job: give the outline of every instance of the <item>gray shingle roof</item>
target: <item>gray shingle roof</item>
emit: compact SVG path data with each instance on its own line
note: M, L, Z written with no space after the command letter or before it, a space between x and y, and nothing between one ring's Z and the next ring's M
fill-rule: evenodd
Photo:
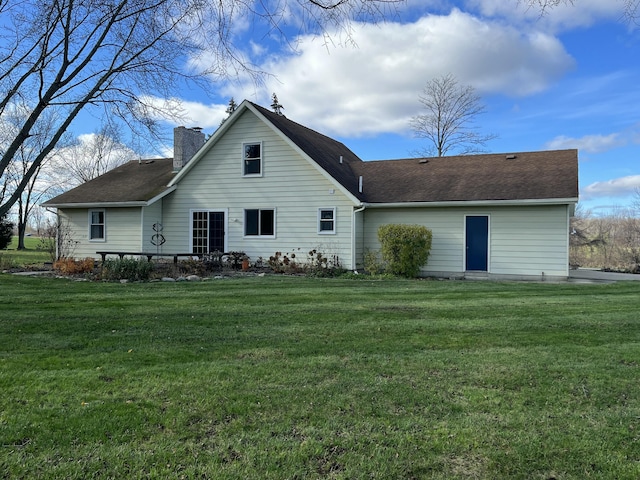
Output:
M441 202L578 199L578 150L564 150L442 157L437 158L372 161L364 162L344 144L252 103L253 107L269 122L356 198L365 203ZM45 203L50 206L146 202L167 191L167 185L174 176L171 158L143 161L131 161L100 176ZM359 178L362 177L363 191L359 191Z
M342 143L288 119L284 115L279 115L260 106L252 103L255 108L269 121L330 175L353 195L363 201L363 197L358 191L358 179L353 170L353 166L363 163L360 158ZM339 162L342 156L342 163Z
M363 193L368 203L431 202L567 199L578 197L578 171L577 150L556 150L554 151L524 152L512 154L491 154L396 160L362 162L354 168L354 174L363 176Z
M372 161L363 161L343 144L257 105L251 104L257 109L278 129L359 200L368 203L439 202L466 201L567 199L578 197L578 171L577 150L565 150L441 157L437 158ZM359 191L359 176L363 180L363 192ZM341 165L340 156L344 159Z
M113 169L106 173L94 179L64 193L43 204L47 206L68 205L77 204L81 205L119 203L129 203L146 202L167 191L167 185L174 175L172 159L153 159L151 160L133 160Z

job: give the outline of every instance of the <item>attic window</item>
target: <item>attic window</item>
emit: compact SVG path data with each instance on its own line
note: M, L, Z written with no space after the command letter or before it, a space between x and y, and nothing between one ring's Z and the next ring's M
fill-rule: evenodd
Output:
M258 142L256 143L247 143L243 144L243 176L262 176L262 144Z

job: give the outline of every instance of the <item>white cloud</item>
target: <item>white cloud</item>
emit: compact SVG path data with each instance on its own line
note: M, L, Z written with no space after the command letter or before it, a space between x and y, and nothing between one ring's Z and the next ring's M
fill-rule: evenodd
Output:
M410 23L355 24L353 35L358 47L327 48L321 38L299 37L297 54L272 58L260 67L274 74L275 78L267 79L265 87L257 90L255 84L246 84L242 87L230 85L224 92L237 99L248 98L266 105L272 92L276 92L288 115L295 120L329 134L344 136L373 135L383 132L406 132L409 119L419 112L418 95L427 81L435 76L451 73L462 83L474 86L481 95L499 93L517 96L529 95L544 90L553 81L573 67L574 61L556 38L542 33L523 33L516 29L496 23L484 21L455 9L447 16L429 15Z
M228 105L220 105L214 104L206 105L195 102L183 102L183 107L187 112L187 119L192 125L206 129L217 128L223 119L227 117L225 111Z
M143 104L149 107L146 113L156 120L162 120L175 125L184 125L188 127L199 127L205 129L213 129L217 128L223 119L227 117L226 111L227 105L211 104L207 105L199 102L187 101L176 98L169 99L165 99L149 96L145 96L140 99Z
M517 0L468 0L467 5L478 10L485 17L494 17L506 19L511 23L543 30L557 32L582 27L588 27L600 20L621 20L623 12L623 2L619 0L581 0L575 3L567 1L561 3L557 6L541 10L537 1Z
M638 189L640 189L640 175L631 175L610 180L593 183L582 189L581 195L581 199L586 200L591 200L595 198L612 197L624 197L632 195Z
M571 149L575 148L583 152L590 153L601 153L626 144L626 139L618 133L606 135L589 135L579 138L573 138L561 135L555 138L546 144L545 148L550 150L561 149Z

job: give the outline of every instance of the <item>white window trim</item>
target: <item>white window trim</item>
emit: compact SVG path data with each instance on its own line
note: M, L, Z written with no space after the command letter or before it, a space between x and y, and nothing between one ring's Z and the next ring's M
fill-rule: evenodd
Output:
M246 141L242 143L241 158L241 171L242 177L247 178L256 178L263 177L264 171L264 150L262 141ZM245 147L248 145L256 145L256 144L260 146L260 173L256 174L246 174L244 162L245 162Z
M335 235L337 228L336 222L337 223L337 207L322 207L318 208L317 215L317 233L320 235ZM321 215L323 211L329 211L330 209L333 213L333 230L322 230L321 227L322 220Z
M277 209L272 207L267 207L263 208L243 208L243 224L242 228L243 232L243 238L248 239L275 239L277 235ZM246 212L249 210L257 210L259 211L272 210L274 216L273 223L274 235L246 235Z
M88 238L90 242L102 243L106 242L107 233L106 230L107 228L106 209L88 209ZM92 220L92 212L103 212L103 238L91 238L91 230L93 225Z

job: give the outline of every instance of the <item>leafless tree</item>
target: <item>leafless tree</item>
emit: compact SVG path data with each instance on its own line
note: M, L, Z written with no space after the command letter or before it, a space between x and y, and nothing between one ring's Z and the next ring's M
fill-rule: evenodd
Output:
M156 97L171 98L181 81L230 76L242 72L258 73L236 43L236 24L248 19L284 36L283 21L287 21L319 34L336 28L348 36L350 22L355 19L378 18L391 13L398 0L222 0L0 0L3 28L0 37L0 116L16 102L26 102L30 113L12 139L0 146L0 177L5 175L23 144L32 136L47 112L55 110L58 121L13 192L9 192L0 205L0 216L6 213L18 200L45 158L50 154L70 126L83 110L103 108L102 116L122 119L133 131L155 132L154 111L161 108L146 99ZM197 72L186 66L198 65Z
M579 208L571 222L570 265L606 269L634 273L640 273L640 217L636 208L633 204L629 207L615 209L602 216L593 216L590 211L584 212Z
M602 224L597 225L592 213L590 210L586 210L581 204L578 204L573 215L570 220L570 257L569 262L572 267L589 266L596 250L602 250L606 248L606 239L602 237L602 228L596 228Z
M518 1L538 10L543 14L544 14L550 10L561 5L571 5L579 7L581 2L578 0L518 0ZM640 0L609 0L611 1L615 1L620 4L621 18L630 23L637 23L640 18Z
M5 183L2 187L2 191L15 191L25 174L31 167L34 158L39 155L47 138L55 124L55 111L51 110L44 113L29 137L23 142L15 153L13 160L5 171L4 179ZM28 223L34 209L38 208L38 204L46 198L51 185L41 181L40 174L49 161L50 157L45 157L34 171L16 201L15 216L17 220L18 244L16 249L21 250L25 248L24 239ZM15 136L30 112L24 102L15 102L7 107L0 118L0 144L7 144Z
M494 134L481 134L474 123L477 117L485 112L485 107L480 97L472 86L461 85L453 75L447 74L433 79L428 82L419 97L419 101L425 113L414 116L411 120L410 125L416 137L428 139L429 146L417 153L421 156L444 156L451 153L462 154L468 154L485 152L486 143L498 136Z
M640 187L636 187L634 190L631 206L636 216L640 217Z
M518 3L525 4L530 7L537 9L543 14L552 9L561 5L574 5L575 0L518 0Z
M138 154L119 141L119 134L111 125L103 125L98 132L81 136L69 145L56 150L51 162L48 174L64 189L76 186L93 179L122 164L135 158Z

